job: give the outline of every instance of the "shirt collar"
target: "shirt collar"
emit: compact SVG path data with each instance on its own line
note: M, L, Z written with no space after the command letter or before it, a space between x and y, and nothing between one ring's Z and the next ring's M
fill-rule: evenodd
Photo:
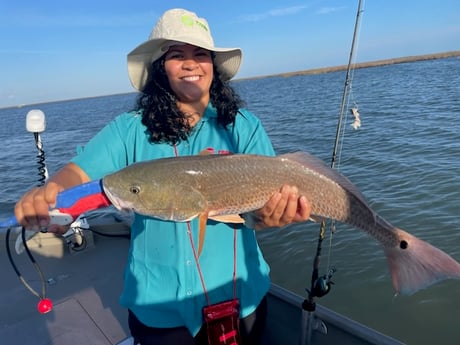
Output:
M215 107L210 103L208 103L208 104L203 115L201 120L204 121L206 121L212 118L217 118L217 111Z

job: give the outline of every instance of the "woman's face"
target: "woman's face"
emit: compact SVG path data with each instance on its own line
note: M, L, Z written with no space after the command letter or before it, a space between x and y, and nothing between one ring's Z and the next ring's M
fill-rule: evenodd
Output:
M201 102L206 106L209 100L209 93L213 77L213 62L211 52L205 49L188 44L171 46L165 56L165 69L169 82L171 88L180 102L189 103Z

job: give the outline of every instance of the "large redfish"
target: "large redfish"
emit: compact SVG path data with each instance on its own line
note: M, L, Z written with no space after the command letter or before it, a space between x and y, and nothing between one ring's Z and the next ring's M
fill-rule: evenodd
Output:
M349 224L365 231L381 243L388 260L394 288L398 294L411 294L440 280L451 278L460 279L460 264L444 252L398 228L386 221L370 208L361 192L345 177L335 170L330 168L322 161L307 153L299 152L274 157L238 154L234 155L203 155L161 159L136 163L108 176L103 179L104 190L111 202L119 209L131 209L138 213L161 219L183 222L200 216L200 231L204 231L206 219L218 216L246 213L261 208L276 191L284 184L297 186L301 195L305 196L312 203L312 219L330 219Z

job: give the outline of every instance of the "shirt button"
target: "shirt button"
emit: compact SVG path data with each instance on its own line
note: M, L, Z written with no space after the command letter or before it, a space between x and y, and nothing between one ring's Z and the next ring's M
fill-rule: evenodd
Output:
M187 290L186 293L187 296L191 296L192 295L192 291L191 290Z
M191 265L192 263L192 261L190 260L186 260L186 265Z

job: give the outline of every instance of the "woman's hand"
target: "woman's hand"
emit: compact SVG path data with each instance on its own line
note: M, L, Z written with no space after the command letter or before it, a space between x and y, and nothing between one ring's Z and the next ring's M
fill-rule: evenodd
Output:
M67 188L89 181L89 177L75 164L69 163L59 171L42 187L35 188L26 193L22 197L17 203L15 207L15 215L19 224L30 230L39 231L46 228L50 232L62 234L68 231L66 227L50 224L49 210L54 207L56 200L57 194Z
M261 209L248 213L243 216L246 226L253 229L258 230L275 227L282 227L291 223L298 222L305 222L310 218L311 208L311 204L304 196L300 196L297 187L294 186L284 185L279 192L275 193Z
M51 181L42 187L35 188L26 193L16 204L15 209L15 215L19 224L30 230L39 231L45 228L50 232L63 233L65 229L53 225L49 226L50 219L49 214L49 209L53 207L55 203L57 194L64 189L62 186L54 182Z

